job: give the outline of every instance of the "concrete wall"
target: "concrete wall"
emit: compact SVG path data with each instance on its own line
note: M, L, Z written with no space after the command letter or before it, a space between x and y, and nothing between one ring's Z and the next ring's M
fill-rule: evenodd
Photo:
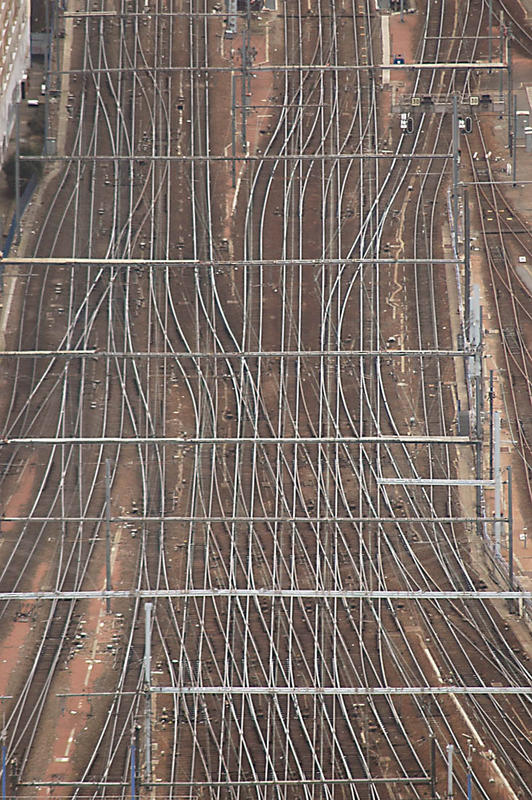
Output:
M20 84L30 65L30 0L0 0L0 164L4 159L15 119L15 105L20 96Z

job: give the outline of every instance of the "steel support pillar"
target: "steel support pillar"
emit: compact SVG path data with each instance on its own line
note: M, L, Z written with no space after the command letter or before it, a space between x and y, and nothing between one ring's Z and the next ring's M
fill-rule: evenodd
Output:
M489 456L489 479L493 480L493 421L494 399L494 387L493 370L490 370L489 379Z
M231 123L232 127L231 131L232 137L231 143L232 151L232 164L231 168L232 176L232 189L236 188L236 160L235 162L236 154L236 77L233 73L231 76Z
M431 800L436 800L436 739L434 735L431 735L430 744L430 778Z
M453 800L453 761L454 745L448 744L446 749L447 753L447 800Z
M501 488L502 490L500 455L500 449L501 427L500 412L494 411L494 450L493 457L495 494L494 495L494 513L495 517L494 532L494 539L495 557L500 556L501 534Z
M227 0L227 22L225 34L227 38L232 38L236 34L237 30L237 0Z
M472 800L472 758L473 748L471 740L469 740L468 745L467 771L467 800Z
M513 130L512 137L512 184L515 189L517 182L517 98L515 93L512 98L513 102L512 115L512 126Z
M470 257L471 253L470 224L469 191L467 188L463 188L463 195L464 229L464 275L465 317L465 329L464 334L467 345L469 345L470 339L470 333L469 326L470 322L469 315L470 308L469 304L469 300L471 289L471 266Z
M500 61L502 62L503 57L504 53L504 15L501 9L499 17L499 47ZM499 75L499 100L502 104L503 100L503 72L501 71ZM502 118L502 115L499 117Z
M452 192L452 206L453 214L454 236L455 254L458 249L458 224L459 216L458 193L459 171L459 132L458 109L458 97L455 92L453 95L452 120L452 179L453 183Z
M508 549L509 571L509 586L511 592L513 590L514 578L513 549L513 517L512 474L512 465L507 465L507 479L508 483L507 490L508 516ZM509 605L513 606L513 601L511 600Z
M493 53L492 38L493 11L493 0L489 0L488 5L488 61L491 62ZM491 68L488 73L491 74Z
M1 755L2 777L2 800L6 800L6 735L5 726L2 731L1 744Z
M512 36L511 31L511 24L508 29L506 40L507 83L507 108L508 148L511 155L515 146L515 135L512 131L513 112L512 93L513 78L512 73L512 61L511 40Z
M106 526L106 591L112 591L111 570L111 533L110 529L111 525L111 510L110 487L111 478L110 477L110 460L106 458L105 465L105 489L106 495L105 504ZM107 613L111 613L111 599L107 597L106 606Z
M15 129L16 148L15 157L15 242L18 244L20 237L21 200L20 195L20 163L21 159L20 150L20 103L18 100L16 104Z
M144 664L145 702L145 782L149 787L152 781L151 738L151 715L152 698L151 675L151 614L153 605L150 601L145 604L145 641Z

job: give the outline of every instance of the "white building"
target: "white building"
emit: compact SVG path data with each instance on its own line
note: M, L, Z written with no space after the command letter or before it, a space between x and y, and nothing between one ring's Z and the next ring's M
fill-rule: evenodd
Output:
M0 0L0 164L6 154L9 138L14 125L16 103L20 98L20 85L30 66L30 0Z

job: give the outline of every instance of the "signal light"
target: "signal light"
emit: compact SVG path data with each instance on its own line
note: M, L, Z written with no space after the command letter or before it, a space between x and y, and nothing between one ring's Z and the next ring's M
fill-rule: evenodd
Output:
M459 129L469 135L472 131L472 118L468 117L462 118L460 117L458 121L459 125Z

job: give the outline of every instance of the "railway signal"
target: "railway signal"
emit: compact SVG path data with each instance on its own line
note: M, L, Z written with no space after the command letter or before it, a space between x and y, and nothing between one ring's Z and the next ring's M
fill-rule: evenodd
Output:
M413 118L406 113L401 114L400 126L402 130L409 134L413 133L414 127L413 122Z
M465 133L469 135L472 131L472 118L469 116L462 118L461 116L459 119L459 129Z

